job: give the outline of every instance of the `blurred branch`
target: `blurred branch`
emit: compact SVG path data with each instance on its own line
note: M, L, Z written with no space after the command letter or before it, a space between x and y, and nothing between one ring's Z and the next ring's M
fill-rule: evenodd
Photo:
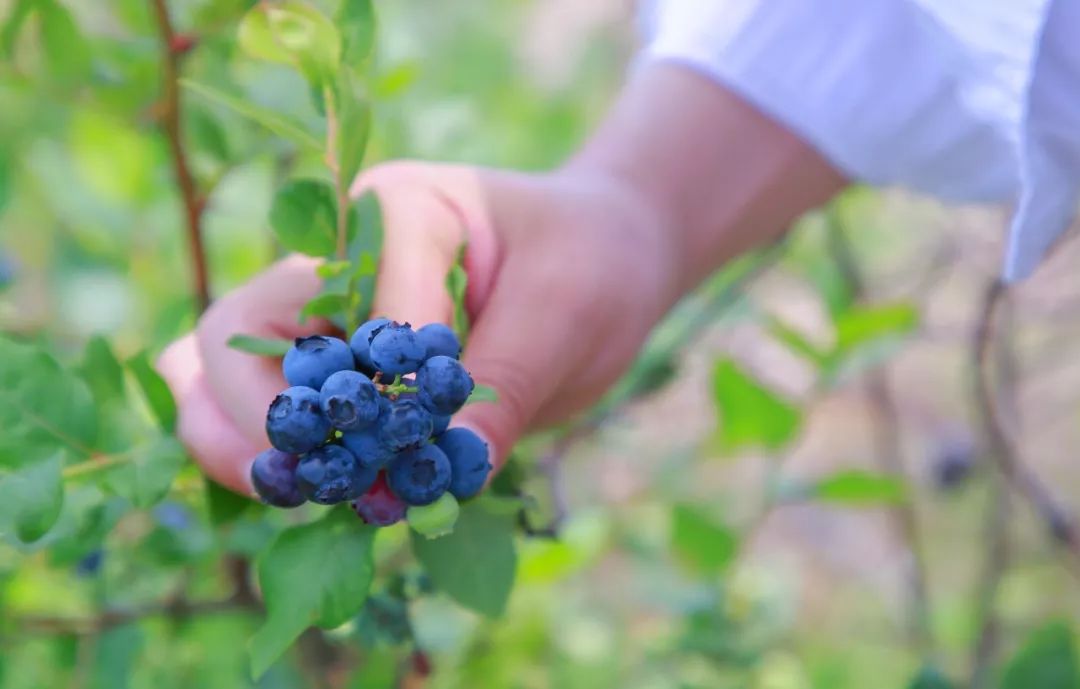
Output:
M167 140L173 165L175 178L184 209L196 301L199 312L205 311L210 302L209 278L202 232L202 217L206 201L198 192L189 164L182 137L179 71L181 57L190 47L189 43L175 33L171 21L166 0L151 0L158 27L163 60L162 71L162 99L160 113L161 126Z
M893 530L906 547L908 560L904 563L910 605L909 630L912 642L925 654L933 653L934 643L931 622L931 609L926 578L926 565L919 534L917 517L912 502L904 501L889 508L888 513ZM907 478L901 442L900 420L896 402L889 383L887 370L884 366L872 370L866 374L865 393L873 410L874 434L877 450L874 455L884 472L906 482ZM842 224L834 209L827 211L826 246L838 270L843 277L856 301L864 301L866 297L865 282Z

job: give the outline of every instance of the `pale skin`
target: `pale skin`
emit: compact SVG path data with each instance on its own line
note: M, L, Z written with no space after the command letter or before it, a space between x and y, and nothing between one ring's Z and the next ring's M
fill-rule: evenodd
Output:
M604 123L576 156L556 172L534 175L462 166L407 162L384 163L363 173L353 186L354 195L372 188L380 197L386 230L374 312L418 325L450 321L452 305L442 282L460 244L467 240L468 306L474 325L462 361L477 381L497 389L499 402L468 405L453 421L477 431L490 442L497 466L523 432L567 419L591 404L625 371L653 326L679 298L734 256L777 239L796 216L824 202L845 185L845 178L807 144L724 88L683 66L649 65L632 78ZM209 476L236 491L252 493L248 476L252 457L267 446L263 424L268 403L286 386L277 361L232 350L224 343L235 333L287 338L310 333L314 326L297 324L297 312L320 289L313 259L289 257L217 301L190 334L170 345L158 362L179 403L179 436Z

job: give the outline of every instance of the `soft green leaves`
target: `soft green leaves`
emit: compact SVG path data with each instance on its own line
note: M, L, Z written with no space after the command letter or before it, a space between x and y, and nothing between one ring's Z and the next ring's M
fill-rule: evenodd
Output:
M299 320L302 324L312 317L320 317L329 318L345 312L349 309L350 303L348 295L323 293L317 296L306 303L298 314Z
M336 18L336 24L340 27L343 44L343 60L354 65L360 63L370 55L374 43L376 23L371 0L342 0Z
M891 504L903 502L907 495L906 483L900 478L888 475L858 470L845 470L833 474L817 482L813 489L813 496L822 501L853 506Z
M463 606L492 617L501 615L505 608L514 580L516 567L516 555L513 537L514 522L511 515L492 513L474 501L462 507L452 534L431 541L415 533L412 534L413 551L437 587Z
M835 320L836 336L836 349L843 354L873 341L888 337L899 337L912 331L918 325L918 312L915 305L905 302L887 304L854 307L838 315Z
M278 357L284 356L293 345L292 340L263 338L249 335L235 334L230 337L227 342L228 347L256 355Z
M932 665L925 665L911 681L908 685L908 689L954 689L954 685L942 672Z
M123 368L107 341L98 335L89 340L84 351L83 360L78 370L79 373L89 386L97 405L106 405L124 399L124 375Z
M317 257L329 256L334 253L337 240L336 220L337 206L333 189L327 183L313 179L298 179L288 183L276 193L270 212L270 223L280 244L287 250L294 251Z
M740 542L738 534L723 524L711 518L695 507L684 505L675 505L672 509L672 522L671 543L674 550L681 559L704 573L715 574L725 569L737 555Z
M251 670L254 677L261 676L307 627L313 624L332 628L342 624L358 613L368 594L374 571L372 551L374 528L363 526L349 508L342 507L329 512L322 520L289 529L281 533L258 563L259 581L267 608L267 620L251 640Z
M205 496L211 523L219 527L233 522L256 503L251 499L228 490L217 483L208 479L204 479L205 487Z
M463 243L458 249L455 260L445 279L445 285L453 303L453 329L464 347L469 330L469 320L465 302L468 283L468 275L464 268L464 257L467 246Z
M294 65L313 84L323 84L336 72L341 52L341 39L334 24L313 6L297 0L286 0L279 2L262 1L251 9L241 22L237 38L242 49L254 58Z
M366 151L371 125L371 106L354 88L347 72L342 72L337 91L337 104L336 122L337 126L336 155L338 166L338 174L342 181L342 188L346 189L359 171Z
M151 507L166 496L177 474L187 460L186 452L175 438L163 436L148 447L142 447L131 450L124 461L108 471L104 476L104 485L112 492L131 501L136 507Z
M720 447L723 451L731 451L747 447L759 447L771 450L778 450L794 439L801 425L801 413L799 409L763 386L746 374L731 360L724 359L717 362L714 368L712 382L714 399L721 418L718 436Z
M181 79L180 83L184 88L210 102L221 105L258 124L280 137L293 142L304 148L315 151L322 151L322 143L318 138L308 132L299 124L281 115L256 105L251 102L223 92L204 84L186 79Z
M0 478L0 497L3 501L6 509L11 510L14 532L18 539L24 543L32 543L43 537L58 520L63 502L63 488L61 474L63 455L58 452L50 458L30 464Z
M65 6L55 0L38 0L37 7L40 20L43 54L47 61L51 75L58 81L67 85L76 85L81 83L89 73L92 62L90 48L71 14Z
M1076 689L1080 684L1080 667L1078 663L1074 635L1069 625L1063 622L1052 622L1032 632L1005 667L1000 685L1000 689Z
M177 409L175 401L168 386L164 380L151 365L147 351L143 351L128 360L127 366L137 381L150 408L162 429L168 433L173 433L175 429Z

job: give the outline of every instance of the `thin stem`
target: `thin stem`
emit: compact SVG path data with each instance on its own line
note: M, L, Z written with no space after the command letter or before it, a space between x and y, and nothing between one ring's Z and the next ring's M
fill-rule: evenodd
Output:
M340 125L337 117L336 98L332 88L326 86L323 90L324 101L327 123L325 162L334 177L337 213L336 218L336 256L338 260L347 260L347 224L348 196L347 181L343 179L340 163L337 156L337 149Z
M130 460L131 455L131 451L111 455L103 454L95 454L88 460L71 465L64 468L61 475L64 480L68 480L80 477L122 464Z
M202 215L206 204L198 192L183 144L179 79L179 72L181 51L177 49L176 35L171 22L166 0L151 0L158 27L163 60L162 79L161 126L167 140L173 165L175 178L184 210L197 309L202 313L210 304L210 291L206 256L202 233Z

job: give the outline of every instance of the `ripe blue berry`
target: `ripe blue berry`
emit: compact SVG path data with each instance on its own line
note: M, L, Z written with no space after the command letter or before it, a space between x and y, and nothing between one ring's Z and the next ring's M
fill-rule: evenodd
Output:
M425 505L434 502L445 492L451 481L451 469L449 461L443 451L433 444L427 444L417 448L401 453L391 462L387 471L387 477L390 488L399 497L410 505Z
M381 440L379 430L375 428L367 428L356 431L344 432L340 442L365 466L381 468L394 457L395 451L387 447Z
M395 453L421 444L431 436L433 425L431 414L419 404L418 400L403 395L391 403L389 411L386 415L380 418L379 441L388 449Z
M377 479L370 489L354 501L351 506L357 514L365 523L380 526L389 526L405 518L408 505L391 491L387 483L384 472L380 472Z
M459 427L447 431L434 442L446 455L451 465L452 475L449 491L459 499L465 499L473 496L481 490L492 468L489 458L489 449L486 443L474 432L466 428Z
M440 355L427 360L417 373L418 399L424 407L434 414L449 415L459 410L467 400L474 387L472 378L458 361L447 356Z
M296 479L301 493L308 499L319 504L329 505L356 498L369 489L376 479L378 471L375 467L364 467L353 454L343 447L336 445L326 445L313 450L302 457L296 471Z
M318 392L310 387L295 386L285 390L275 398L268 409L266 421L266 432L271 444L275 448L283 452L294 454L301 454L310 450L325 442L331 429L330 421L322 414Z
M296 480L295 471L300 459L296 455L290 454L271 448L260 453L253 462L250 474L252 483L257 493L264 503L277 507L288 508L299 506L305 502L305 498L300 492Z
M395 376L415 372L423 362L425 357L425 350L418 340L416 334L409 324L391 323L377 330L370 344L370 356L375 368L386 376Z
M425 349L425 359L441 355L456 359L460 357L461 349L460 340L451 328L441 323L433 323L424 326L417 330L417 339Z
M370 343L375 331L390 323L388 318L377 318L368 321L359 326L352 336L349 343L358 367L367 374L374 374L376 368L370 357Z
M451 415L433 415L433 425L432 436L436 437L445 433L449 425L451 419Z
M323 385L320 394L320 407L334 427L343 430L353 430L369 426L378 418L381 407L380 402L382 398L372 381L361 373L351 370L343 370L332 374Z
M282 363L282 369L285 377L290 386L305 386L319 390L329 376L337 371L354 369L353 355L348 345L341 339L316 335L304 338L297 338L294 345L286 354Z

